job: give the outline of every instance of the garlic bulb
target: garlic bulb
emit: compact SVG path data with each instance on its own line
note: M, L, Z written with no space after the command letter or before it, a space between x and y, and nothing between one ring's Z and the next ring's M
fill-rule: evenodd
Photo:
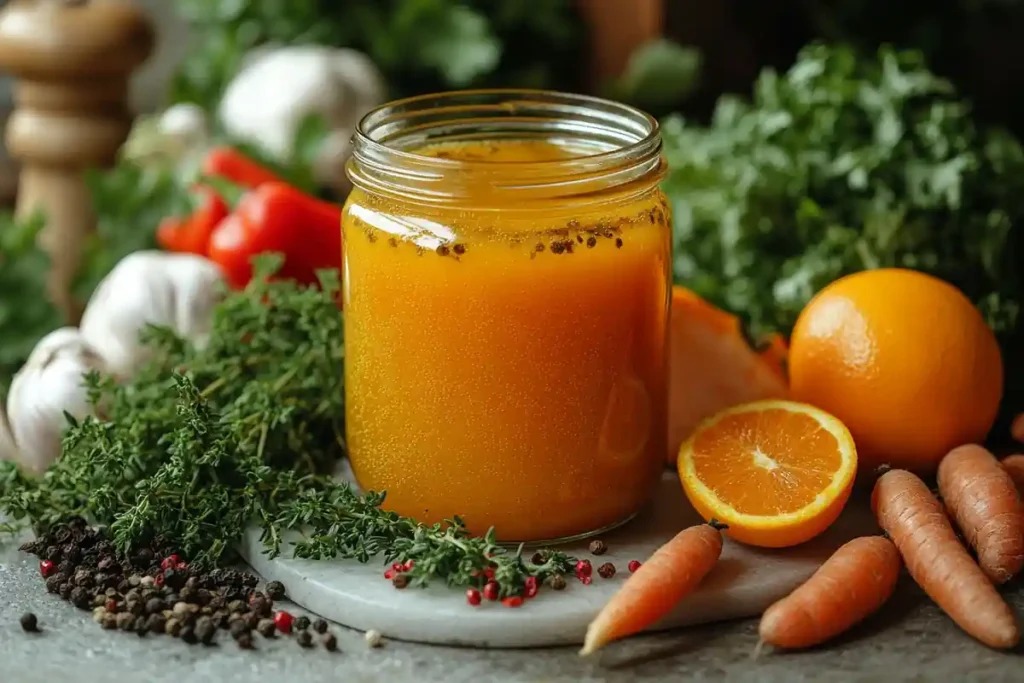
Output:
M324 120L331 132L315 163L318 179L343 194L349 187L343 168L349 152L349 141L360 119L370 110L383 102L386 94L382 74L367 56L352 49L315 46L290 46L256 51L226 88L217 113L226 131L233 136L258 145L282 161L287 161L299 126L306 117L316 115Z
M160 114L157 124L157 128L160 133L173 138L189 149L199 148L206 144L210 136L209 126L206 114L200 106L190 103L179 103L170 107Z
M105 371L103 359L82 337L76 328L66 327L53 331L41 339L31 353L26 363L14 376L7 399L7 415L18 461L26 470L40 473L60 456L62 435L66 424L65 411L78 419L91 413L82 376L90 370Z
M186 339L198 345L206 343L212 322L212 312L221 292L222 275L215 264L202 256L154 251L140 251L123 258L98 286L84 311L80 326L81 335L104 359L111 373L122 378L130 377L148 358L146 350L139 337L147 325L167 326Z
M20 458L11 430L5 407L0 402L0 461L8 461L17 462Z

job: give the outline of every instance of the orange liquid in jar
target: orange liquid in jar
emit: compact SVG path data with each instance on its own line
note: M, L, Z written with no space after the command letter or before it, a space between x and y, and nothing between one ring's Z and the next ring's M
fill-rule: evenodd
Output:
M665 446L666 354L670 256L669 218L663 194L654 187L625 202L573 202L563 211L531 211L496 194L486 199L489 211L447 208L384 198L355 189L343 213L345 256L346 413L348 456L361 487L388 492L384 507L428 524L460 516L474 534L494 526L501 541L553 540L597 531L630 518L649 497L662 469ZM419 154L507 163L572 158L582 152L543 140L444 144L420 150Z

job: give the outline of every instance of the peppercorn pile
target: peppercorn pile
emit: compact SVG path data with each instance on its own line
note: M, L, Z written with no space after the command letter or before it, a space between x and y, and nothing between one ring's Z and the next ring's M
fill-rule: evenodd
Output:
M190 644L215 642L218 630L227 630L241 649L253 649L253 631L266 638L295 633L297 643L305 648L314 646L314 636L307 630L312 626L324 648L330 651L337 650L337 639L328 629L328 623L320 618L311 624L307 617L294 618L288 612L274 609L274 602L285 597L284 586L279 582L269 582L263 591L256 590L258 579L254 574L228 569L202 571L191 566L161 537L129 554L119 553L101 531L91 528L79 517L54 527L50 531L23 545L21 549L40 558L40 572L45 580L47 590L83 610L92 610L94 620L106 629L132 632L142 637L152 634L166 634ZM26 632L38 629L34 615L26 614L22 621ZM31 629L24 624L29 616Z

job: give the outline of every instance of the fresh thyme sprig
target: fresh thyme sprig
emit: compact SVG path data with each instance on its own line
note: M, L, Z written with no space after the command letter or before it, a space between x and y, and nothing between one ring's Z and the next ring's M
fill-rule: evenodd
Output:
M381 508L384 493L361 493L329 476L344 450L343 336L336 273L324 274L320 289L268 278L281 260L271 258L260 265L260 274L244 292L227 294L215 311L210 341L196 349L166 328L152 328L145 334L154 358L133 380L120 384L94 373L84 378L100 418L70 419L62 457L40 479L26 477L10 463L0 463L0 511L44 529L78 514L106 526L117 548L125 551L161 536L200 566L229 562L248 524L259 524L267 553L277 556L288 545L297 557L414 562L407 576L412 585L423 585L436 578L454 586L481 585L484 570L491 568L503 595L520 592L528 575L539 579L572 571L574 559L560 552L543 551L541 564L525 561L521 553L498 545L493 533L473 538L458 518L443 525L425 526ZM300 532L299 540L291 541L287 532Z

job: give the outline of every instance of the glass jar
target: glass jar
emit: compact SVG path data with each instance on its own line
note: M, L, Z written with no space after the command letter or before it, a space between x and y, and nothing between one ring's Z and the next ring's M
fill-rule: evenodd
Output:
M493 527L501 541L557 541L594 534L630 519L650 497L662 470L666 445L666 357L671 255L669 210L658 185L665 170L657 121L632 107L591 97L539 91L502 90L456 92L412 98L385 105L364 117L357 131L348 173L354 187L343 211L347 446L353 470L362 488L387 491L385 507L429 524L459 516L478 535Z

